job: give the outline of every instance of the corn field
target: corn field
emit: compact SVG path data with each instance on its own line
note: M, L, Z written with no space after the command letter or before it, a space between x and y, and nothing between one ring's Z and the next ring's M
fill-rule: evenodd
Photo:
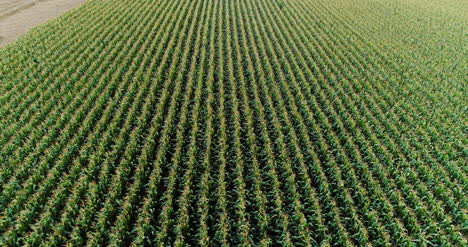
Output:
M467 80L468 50L466 3L460 0L411 0L407 1L361 0L89 0L78 7L36 28L15 42L0 49L0 246L467 246L468 222L468 196Z

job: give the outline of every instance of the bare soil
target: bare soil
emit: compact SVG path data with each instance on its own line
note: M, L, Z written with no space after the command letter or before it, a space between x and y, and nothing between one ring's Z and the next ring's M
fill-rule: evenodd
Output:
M76 6L85 1L86 0L0 0L0 47L12 42L32 28L46 21L51 18L55 17Z

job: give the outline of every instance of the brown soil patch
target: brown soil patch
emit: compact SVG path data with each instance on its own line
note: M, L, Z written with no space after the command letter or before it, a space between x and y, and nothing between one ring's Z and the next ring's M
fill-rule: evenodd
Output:
M48 20L49 19L57 16L85 1L86 0L0 0L0 47L12 42L32 28Z

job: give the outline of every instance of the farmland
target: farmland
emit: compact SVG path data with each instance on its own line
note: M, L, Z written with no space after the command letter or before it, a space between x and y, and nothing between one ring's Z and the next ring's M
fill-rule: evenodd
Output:
M0 50L0 246L466 246L468 197L466 88L468 6L461 0L415 0L401 1L371 0L243 0L229 1L202 0L87 0L78 7L38 27Z
M1 47L16 40L20 36L28 32L33 27L65 12L69 9L84 1L85 0L0 0L0 47Z

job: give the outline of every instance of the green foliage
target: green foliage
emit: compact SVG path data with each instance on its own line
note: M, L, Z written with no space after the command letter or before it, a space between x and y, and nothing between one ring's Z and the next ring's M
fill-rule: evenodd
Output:
M326 0L155 1L108 1L89 1L0 50L0 245L15 246L368 246L466 246L467 199L464 193L467 189L465 89L458 62L465 60L456 41L463 40L464 34L457 26L463 16L456 10L434 1L426 1L442 10L436 17L429 7L417 8L423 1L400 2L349 0ZM383 37L380 31L386 24L406 28L403 35L390 28L395 40ZM408 51L402 43L416 50L411 44L420 40L420 50ZM417 60L428 56L435 60L430 62ZM455 56L451 62L446 55Z

